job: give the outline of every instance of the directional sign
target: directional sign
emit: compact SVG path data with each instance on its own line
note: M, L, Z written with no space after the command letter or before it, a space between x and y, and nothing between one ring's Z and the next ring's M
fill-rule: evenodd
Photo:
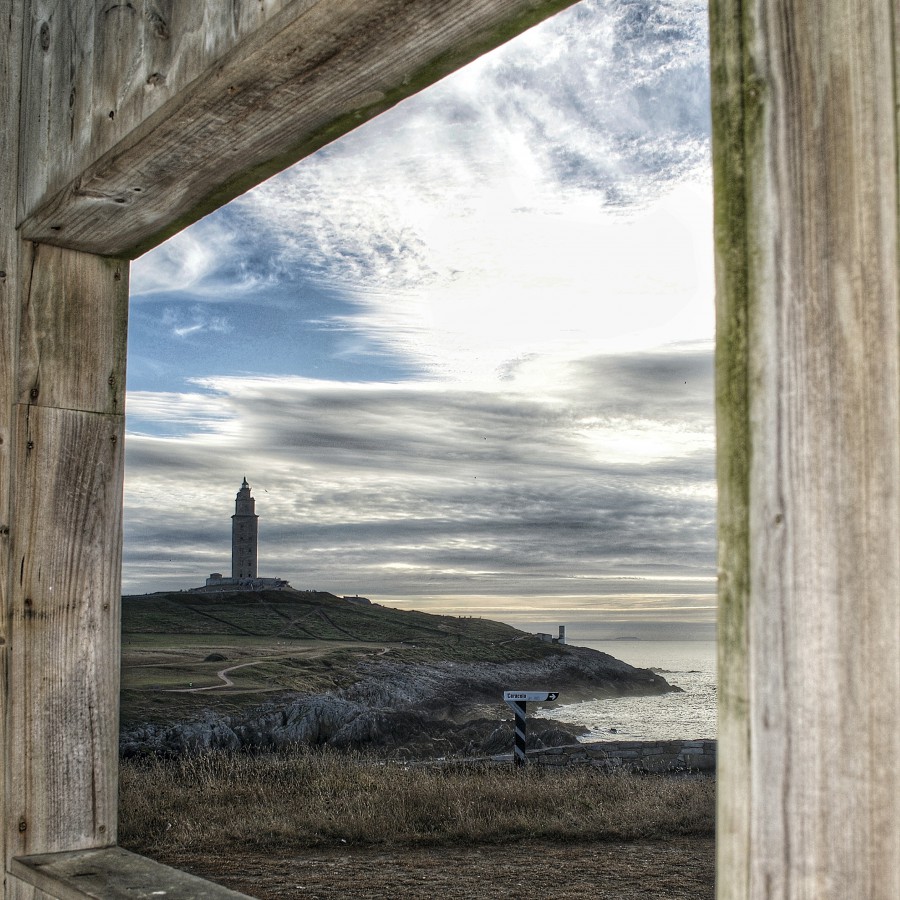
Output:
M514 736L514 761L517 766L526 764L526 714L528 701L541 703L555 701L559 696L559 692L537 691L520 691L508 690L503 693L503 698L506 703L514 712L515 717Z
M547 702L555 701L559 696L559 692L521 691L504 691L503 697L504 701Z

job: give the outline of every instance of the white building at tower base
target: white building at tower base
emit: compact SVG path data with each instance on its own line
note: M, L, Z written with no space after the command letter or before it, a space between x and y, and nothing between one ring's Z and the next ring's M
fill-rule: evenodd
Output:
M277 578L232 578L224 577L219 573L212 573L206 580L204 585L190 590L195 593L207 593L245 591L280 590L288 589L292 586L285 580Z
M191 589L192 593L209 593L243 591L282 590L292 587L287 581L277 578L260 578L257 574L258 528L258 516L255 512L255 501L251 494L250 486L245 477L235 500L235 513L232 517L232 577L225 577L220 573L212 573L203 586Z

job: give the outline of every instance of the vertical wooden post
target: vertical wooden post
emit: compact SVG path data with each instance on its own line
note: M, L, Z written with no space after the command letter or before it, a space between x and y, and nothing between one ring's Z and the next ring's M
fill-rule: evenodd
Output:
M15 232L17 194L21 49L22 45L22 4L11 0L0 0L0 844L3 848L3 883L5 887L8 814L7 803L9 792L7 779L8 765L7 695L9 648L9 588L11 579L9 566L10 508L10 453L12 445L12 410L17 357L19 260L17 236Z
M124 426L123 410L129 263L20 241L15 230L19 182L16 162L41 135L19 134L19 72L22 37L22 2L0 0L0 21L5 45L0 79L0 272L0 355L0 505L3 617L2 751L3 757L2 818L6 869L12 856L113 845L116 840L116 814L121 526ZM7 875L7 896L31 896L29 890Z
M717 377L720 497L720 700L718 898L892 898L900 896L900 783L896 762L900 748L900 362L898 352L897 150L894 13L892 0L713 0L711 7L718 305Z
M10 852L14 856L115 844L116 831L121 527L124 427L123 409L128 263L50 247L24 245L25 276L21 280L17 391L13 411L13 472L10 546L8 728L15 737L8 749Z

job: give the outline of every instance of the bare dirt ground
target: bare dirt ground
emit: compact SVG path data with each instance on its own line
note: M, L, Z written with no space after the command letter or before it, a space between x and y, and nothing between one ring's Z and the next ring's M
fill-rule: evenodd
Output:
M272 858L260 853L246 853L237 848L226 858L198 854L176 855L160 860L263 900L361 898L368 900L468 900L472 898L510 898L536 900L714 900L714 838L681 838L670 840L561 845L544 841L473 847L447 847L381 850L369 848L311 849L295 856Z

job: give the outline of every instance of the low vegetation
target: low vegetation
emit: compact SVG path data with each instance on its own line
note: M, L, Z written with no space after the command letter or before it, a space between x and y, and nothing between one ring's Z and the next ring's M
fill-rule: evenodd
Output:
M714 782L710 779L608 774L584 767L553 769L463 763L443 766L407 765L366 757L318 751L295 752L258 756L223 753L166 760L125 761L120 769L120 845L152 857L195 852L227 854L230 848L281 853L326 845L389 846L492 844L528 838L556 841L601 841L712 835L714 826Z
M166 645L173 636L184 642L210 636L275 641L371 642L396 646L406 661L419 662L436 658L463 661L503 661L540 658L559 651L553 645L534 640L521 641L532 636L503 623L488 619L429 614L413 610L404 610L338 597L326 592L288 590L202 594L179 592L122 597L122 629L124 642L155 641Z
M122 597L122 666L121 719L124 726L148 723L166 724L194 719L209 711L221 715L238 715L278 695L309 695L348 687L356 681L360 662L382 659L398 663L536 661L559 655L565 650L504 624L487 619L436 615L345 599L323 592L285 590L212 594L181 592ZM224 670L231 685L218 674Z

